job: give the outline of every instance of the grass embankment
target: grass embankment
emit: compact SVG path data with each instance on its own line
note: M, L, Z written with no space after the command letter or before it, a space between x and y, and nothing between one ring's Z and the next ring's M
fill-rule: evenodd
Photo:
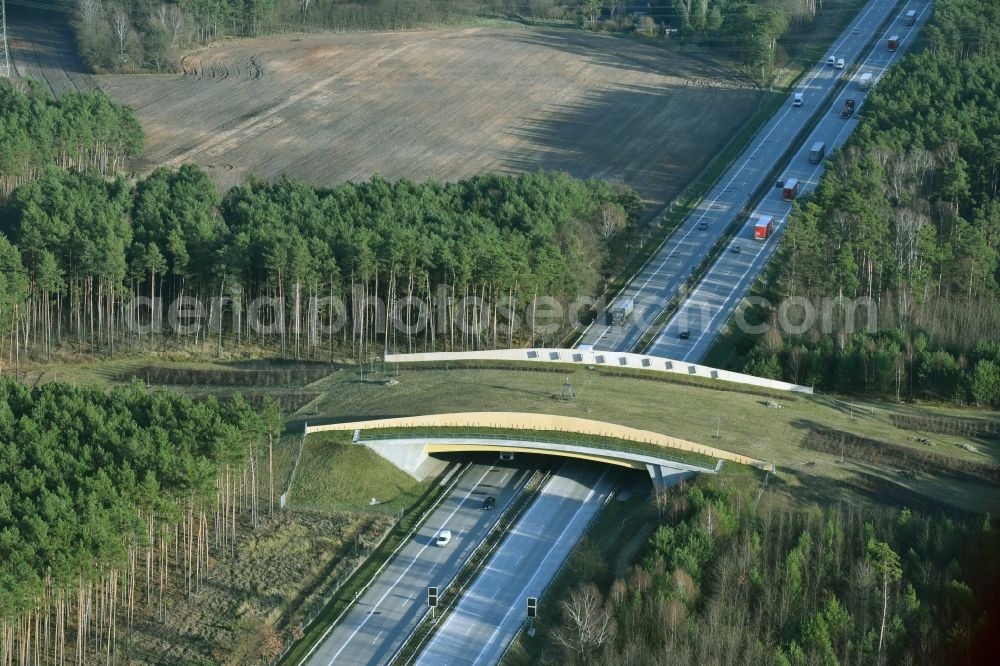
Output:
M741 392L736 384L721 390L671 381L665 373L637 373L632 377L617 376L579 366L557 366L534 370L466 369L409 370L400 365L399 383L392 386L372 375L371 381L359 383L355 375L341 372L311 386L322 394L314 405L321 417L310 417L310 421L392 417L434 413L493 410L558 414L600 420L658 432L776 463L791 485L808 485L819 479L837 482L864 474L881 476L889 486L897 485L949 504L983 511L1000 505L1000 487L976 483L981 492L958 495L945 491L948 486L926 483L934 477L923 472L916 478L901 478L894 467L862 459L846 458L805 448L802 441L811 430L836 430L905 447L918 455L929 451L959 461L1000 465L1000 443L994 439L922 432L894 425L893 416L904 414L953 419L969 416L969 410L940 407L930 408L862 400L846 402L831 396L801 394L767 398L755 392ZM577 394L573 402L555 399L568 376ZM974 415L997 421L999 414L977 410ZM958 446L970 441L980 450L977 454ZM915 441L917 437L926 437L935 447ZM768 408L768 400L781 405L780 409Z
M437 483L416 481L367 449L350 444L350 433L323 433L307 437L303 454L292 490L292 506L317 503L325 506L355 511L396 512L404 508L403 516L383 541L374 548L360 567L354 572L304 628L303 636L282 659L282 664L296 664L322 636L330 624L335 621L412 531L419 525L427 511L447 488ZM371 496L383 501L377 506L368 507Z
M306 439L289 500L289 507L295 509L339 511L369 511L387 514L394 514L414 504L430 487L430 482L418 482L365 447L351 444L351 433L344 432L310 434ZM379 501L376 505L369 504L372 497Z
M341 421L463 411L520 411L566 415L611 422L661 433L776 463L789 485L818 487L822 483L875 475L888 487L898 487L950 505L978 510L995 510L1000 504L1000 490L995 485L963 484L922 473L915 478L901 478L891 466L814 451L801 446L804 438L811 429L831 429L910 448L916 455L928 451L961 461L1000 465L1000 440L957 432L931 432L918 424L938 420L958 423L974 418L1000 422L998 412L942 406L904 405L859 398L847 402L830 395L791 395L668 373L552 364L522 364L515 369L453 367L421 370L400 364L397 385L388 384L389 375L366 373L363 383L354 369L334 369L326 378L304 386L271 389L276 392L309 390L320 396L290 418L289 435L275 451L275 477L280 480L279 463L285 466L303 422ZM112 362L46 367L44 379L72 377L75 381L113 385L123 366L140 362ZM574 401L555 400L568 377L577 395ZM229 364L184 362L184 367L219 368ZM978 454L958 447L969 442L979 449ZM768 409L767 400L780 404L782 409ZM917 421L899 420L900 416L917 417ZM916 441L925 436L934 446ZM831 492L840 492L836 483L829 486Z

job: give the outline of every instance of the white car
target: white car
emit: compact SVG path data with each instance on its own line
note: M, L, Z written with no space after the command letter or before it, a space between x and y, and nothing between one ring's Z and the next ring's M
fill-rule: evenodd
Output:
M449 544L452 538L452 534L450 530L444 529L438 532L435 538L435 546L443 547Z
M836 69L840 70L844 69L845 65L845 59L841 58L837 60L836 65Z
M835 66L837 61L836 57L831 55L828 59L827 64L829 66Z

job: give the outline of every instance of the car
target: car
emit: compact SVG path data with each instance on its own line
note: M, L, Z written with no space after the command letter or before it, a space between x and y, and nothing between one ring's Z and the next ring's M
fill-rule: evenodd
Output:
M514 454L509 452L505 452L500 454L500 460L503 461L513 461L514 459Z
M703 221L698 224L698 229L700 230L704 230L708 229L708 223Z
M741 252L741 246L739 245L735 245L731 250L731 252L737 254Z
M442 529L437 534L435 538L435 545L439 547L443 547L449 544L452 538L452 534L450 530Z
M496 498L493 496L488 496L484 498L481 510L491 510L495 508L496 504Z
M837 61L836 57L831 55L828 59L827 64L829 66L835 66Z
M851 34L854 35L859 35L860 33L860 29L858 28L853 28Z
M845 65L845 59L841 58L837 60L836 65L836 69L840 70L844 69Z
M679 339L686 340L690 338L690 331L688 330L684 330L679 333Z
M784 186L785 181L782 177L782 179L778 179L775 184L776 189L777 188L783 188Z

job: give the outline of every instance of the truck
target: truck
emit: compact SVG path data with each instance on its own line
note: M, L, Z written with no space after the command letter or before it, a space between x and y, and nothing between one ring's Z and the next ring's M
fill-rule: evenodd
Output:
M794 178L791 178L784 181L782 196L783 199L789 201L793 200L797 197L800 188L800 184L798 180Z
M813 164L819 164L823 159L825 155L825 143L821 141L817 141L812 146L809 153L809 161Z
M765 215L759 215L754 226L754 238L760 240L765 240L772 234L774 227L774 222L773 217Z
M914 26L916 19L916 10L911 9L906 12L904 16L904 26Z
M858 81L858 89L862 91L868 90L872 84L873 77L871 72L864 72L860 77Z
M846 119L851 117L854 113L856 104L854 99L847 99L841 112L841 117Z
M630 298L624 298L619 300L609 312L609 325L618 326L623 326L631 321L634 310L634 301Z
M897 50L899 43L900 39L898 35L893 35L888 38L887 45L888 51L893 52Z

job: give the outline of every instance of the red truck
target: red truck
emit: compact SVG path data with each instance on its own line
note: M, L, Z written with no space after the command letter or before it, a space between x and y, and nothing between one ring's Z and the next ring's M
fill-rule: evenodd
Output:
M898 35L893 35L888 38L887 47L890 52L896 51L897 50L900 39Z
M774 225L773 217L770 216L760 215L755 223L754 230L754 238L758 240L765 240L770 236L773 231Z
M841 115L842 118L850 118L854 114L855 110L856 104L854 99L847 99L842 110Z
M785 181L783 186L782 197L785 200L790 201L795 199L799 193L800 185L799 180L792 178Z

